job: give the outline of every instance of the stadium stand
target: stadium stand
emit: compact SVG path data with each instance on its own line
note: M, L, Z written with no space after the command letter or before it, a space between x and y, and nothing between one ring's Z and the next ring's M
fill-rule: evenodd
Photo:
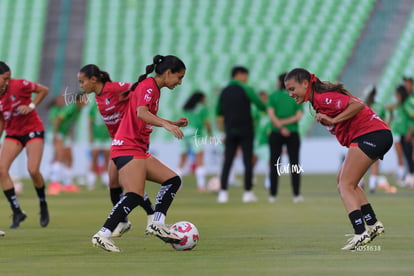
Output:
M161 115L171 117L178 116L179 111L169 108L181 106L186 96L195 89L201 89L213 98L215 88L222 86L228 81L230 68L235 64L245 65L251 70L250 81L255 88L270 91L274 89L277 74L295 67L304 67L314 72L323 79L336 80L343 68L373 7L375 0L344 0L339 6L336 1L312 0L284 0L276 1L266 0L253 2L232 0L212 1L195 0L165 1L160 0L144 1L126 1L90 0L88 5L87 26L83 59L85 63L95 63L111 73L113 79L123 81L134 81L155 54L174 54L182 58L187 65L188 71L182 86L172 93L164 93L160 109ZM301 121L301 132L305 134L311 123L311 119ZM162 1L163 9L158 8Z
M1 3L2 16L0 16L0 45L0 60L5 61L11 68L13 73L13 77L18 78L25 78L32 81L37 81L39 76L43 36L44 34L47 6L48 0L42 0L31 1L21 0L2 0Z
M402 76L414 77L414 37L412 32L414 28L414 7L408 21L397 45L392 56L387 65L378 84L379 101L384 104L390 102L390 98L393 99L392 95L393 95L396 86L402 82Z

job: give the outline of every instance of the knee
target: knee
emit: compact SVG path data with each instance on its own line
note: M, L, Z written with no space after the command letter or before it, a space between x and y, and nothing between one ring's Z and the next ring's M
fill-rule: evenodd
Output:
M171 185L176 190L178 190L180 187L182 182L180 177L177 175L173 177L166 181L165 181L163 185Z
M5 177L9 175L8 172L8 168L4 166L0 165L0 178L1 178Z
M35 167L30 167L29 165L28 170L28 172L30 176L32 179L35 178L39 177L40 173L39 169Z

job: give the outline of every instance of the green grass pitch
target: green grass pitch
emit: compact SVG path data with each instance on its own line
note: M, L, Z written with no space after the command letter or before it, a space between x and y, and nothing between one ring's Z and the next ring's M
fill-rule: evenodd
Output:
M414 189L399 188L397 194L387 194L380 190L369 196L379 219L385 224L386 233L374 240L364 252L340 251L346 240L345 234L353 232L336 190L335 175L303 175L302 190L306 202L293 204L288 176L282 176L278 201L272 205L267 202L267 193L263 187L263 177L259 176L254 189L259 199L258 203L246 204L241 203L242 191L241 187L229 187L229 204L217 205L215 194L199 194L196 190L194 177L190 176L184 177L183 187L176 197L167 217L167 224L187 219L197 226L201 240L193 251L178 252L155 237L145 235L146 215L139 207L129 216L134 228L121 238L115 240L123 253L109 253L91 246L91 238L103 223L111 208L108 191L100 186L93 191L83 191L78 194L63 194L48 197L51 216L50 225L44 229L39 226L38 202L29 181L24 181L24 194L19 197L20 204L29 217L16 229L9 229L11 212L4 196L0 202L0 229L6 232L6 236L0 238L0 275L205 275L399 275L413 275L414 269ZM147 183L147 191L153 199L159 187L153 183Z

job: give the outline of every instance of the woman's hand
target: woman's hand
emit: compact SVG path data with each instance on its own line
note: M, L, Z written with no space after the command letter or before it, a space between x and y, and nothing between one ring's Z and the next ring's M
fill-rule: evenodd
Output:
M326 126L330 126L334 125L333 118L330 117L324 114L320 113L316 113L315 118L317 121Z
M21 105L17 107L17 110L20 114L25 115L31 112L33 109L26 105Z
M169 123L165 125L164 128L172 133L176 138L181 139L184 135L179 126L173 124L169 124Z
M175 125L179 127L183 127L187 126L189 122L188 118L182 117L181 117L178 121L174 123Z

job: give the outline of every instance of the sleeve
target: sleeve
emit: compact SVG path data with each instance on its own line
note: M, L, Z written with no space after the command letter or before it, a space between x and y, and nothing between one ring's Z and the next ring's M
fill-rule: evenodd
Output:
M324 92L326 93L321 93L318 98L318 105L320 108L322 113L326 114L329 116L335 116L344 111L347 107L351 97L350 96L335 92Z
M414 96L411 96L404 102L403 107L404 111L406 112L411 119L414 118Z
M76 109L76 105L72 104L69 105L65 107L58 113L57 117L61 118L63 120L69 117L74 113L74 109Z
M20 90L26 93L30 93L30 94L37 90L38 84L34 82L29 81L24 79L22 79L19 86L20 86Z
M254 103L260 110L264 111L266 110L266 106L260 99L254 91L253 88L247 85L243 85L244 90L247 96L253 104Z
M137 100L137 107L140 106L148 106L159 98L159 96L156 89L155 89L150 85L143 83L145 84L137 86L135 92L135 96Z
M200 113L201 117L203 123L209 121L208 111L207 106L203 104L202 109Z
M97 113L96 110L97 112L97 107L93 105L89 110L89 117L90 119L94 119L95 118Z

